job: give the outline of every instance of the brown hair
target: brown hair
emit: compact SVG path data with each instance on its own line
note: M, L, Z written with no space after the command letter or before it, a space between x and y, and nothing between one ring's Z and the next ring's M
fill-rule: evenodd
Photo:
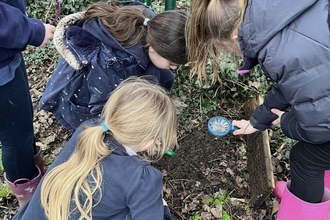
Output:
M199 80L207 82L208 81L205 69L208 61L210 60L213 72L213 79L219 78L218 71L218 66L221 60L221 50L232 52L235 52L239 50L238 45L232 38L234 30L239 26L242 20L247 0L194 0L192 4L192 9L190 18L187 24L187 47L189 52L188 56L192 67L191 76L197 75Z
M125 47L133 46L141 42L145 41L145 43L152 46L159 55L175 64L183 64L187 63L187 59L185 35L185 26L187 18L186 12L177 10L164 11L158 14L152 19L151 16L147 11L145 7L140 5L133 5L125 6L117 1L112 1L108 2L98 2L89 7L85 14L86 21L97 17L101 20L104 26L108 31L119 43ZM145 18L150 18L146 26L143 25Z

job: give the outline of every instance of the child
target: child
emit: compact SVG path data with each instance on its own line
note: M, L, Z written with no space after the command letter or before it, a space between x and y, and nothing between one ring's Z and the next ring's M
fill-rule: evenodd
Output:
M64 17L58 25L54 38L55 45L63 57L59 62L45 89L43 96L40 101L39 105L41 109L52 112L56 119L66 128L72 132L84 121L91 118L98 118L109 95L123 80L131 76L149 75L157 83L169 90L174 84L174 75L170 69L174 69L180 64L185 64L187 60L184 34L186 18L186 13L178 10L166 11L156 15L142 4L137 2L123 4L116 1L95 3L84 12Z
M269 1L259 0L214 0L204 1L193 1L192 13L188 33L188 47L191 60L193 64L193 74L197 74L201 79L205 74L206 57L218 58L218 51L222 49L241 54L246 61L238 73L248 73L250 69L259 63L266 76L277 83L265 98L264 103L255 110L249 120L233 121L233 125L241 128L234 132L235 135L252 133L270 128L272 124L280 124L283 133L289 137L299 141L292 148L290 154L291 183L280 181L276 183L275 195L281 199L277 220L317 220L330 219L330 173L330 87L328 83L330 79L329 10L329 0L308 0L300 1L288 0L284 1L278 0ZM197 56L201 53L205 56ZM213 73L217 74L216 68Z
M33 122L33 109L24 58L22 53L28 45L39 47L44 47L50 42L56 29L54 25L45 24L39 19L28 17L26 13L26 0L0 0L0 104L0 142L2 153L1 158L4 170L4 177L18 201L20 206L23 206L31 197L45 170L43 158L42 149L36 146L35 142Z
M149 220L172 219L168 208L162 198L162 174L145 160L138 156L137 152L146 152L150 160L161 158L166 150L172 149L177 144L177 121L175 107L164 89L157 85L138 78L124 80L112 93L103 110L101 119L90 119L78 128L49 169L31 200L17 213L13 219L63 220L94 219L120 219Z

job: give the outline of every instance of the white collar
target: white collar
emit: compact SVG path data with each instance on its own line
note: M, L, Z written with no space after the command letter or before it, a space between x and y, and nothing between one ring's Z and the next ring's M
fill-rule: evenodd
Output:
M124 145L123 146L125 147L126 151L130 156L137 155L135 151L134 151L130 148Z

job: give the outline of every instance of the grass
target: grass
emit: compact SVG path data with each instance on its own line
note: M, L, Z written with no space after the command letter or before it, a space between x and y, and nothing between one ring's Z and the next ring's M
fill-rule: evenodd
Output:
M4 183L6 184L3 184L0 188L0 198L4 198L8 196L10 194L12 194L12 192L8 184Z
M216 193L211 197L205 200L204 203L205 203L203 207L206 205L209 209L214 210L213 213L213 215L219 215L214 217L217 217L223 220L231 220L231 216L229 215L225 209L226 205L229 204L231 192L228 193L225 189L224 191L218 192ZM196 212L189 220L203 220L203 218L200 212Z
M7 195L12 193L12 192L8 185L9 184L4 183L0 188L0 198L5 198L3 197L9 196ZM0 148L0 173L3 173L4 171L3 165L2 162L2 151Z

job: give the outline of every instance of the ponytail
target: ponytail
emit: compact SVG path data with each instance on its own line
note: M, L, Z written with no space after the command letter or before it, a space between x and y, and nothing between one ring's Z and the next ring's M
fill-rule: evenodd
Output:
M205 70L208 62L210 61L213 74L213 83L216 79L220 80L218 71L218 67L222 59L221 54L225 51L230 51L237 52L238 43L233 41L232 36L234 31L238 26L243 16L241 16L242 7L246 7L240 2L247 0L196 0L192 2L192 10L189 22L187 24L186 36L187 42L189 60L191 63L191 77L197 75L198 79L207 83L208 81L208 76Z
M103 141L104 136L104 132L101 126L97 126L95 127L85 127L80 136L76 149L69 160L51 170L45 177L41 189L41 203L44 208L46 216L50 220L67 220L70 215L70 206L72 198L78 210L81 214L79 220L85 219L88 220L92 220L92 209L95 204L93 204L93 195L97 194L102 195L101 189L102 177L101 168L98 161L111 154L111 152ZM82 196L86 199L82 205L79 199ZM92 181L88 180L89 174ZM101 200L101 195L98 199Z
M146 30L146 26L143 25L145 18L151 19L151 15L145 11L145 6L125 6L121 3L117 1L111 1L109 2L99 2L95 3L87 9L85 13L85 17L86 21L88 21L95 18L99 18L106 29L122 46L127 47L133 46L142 41L144 37Z

